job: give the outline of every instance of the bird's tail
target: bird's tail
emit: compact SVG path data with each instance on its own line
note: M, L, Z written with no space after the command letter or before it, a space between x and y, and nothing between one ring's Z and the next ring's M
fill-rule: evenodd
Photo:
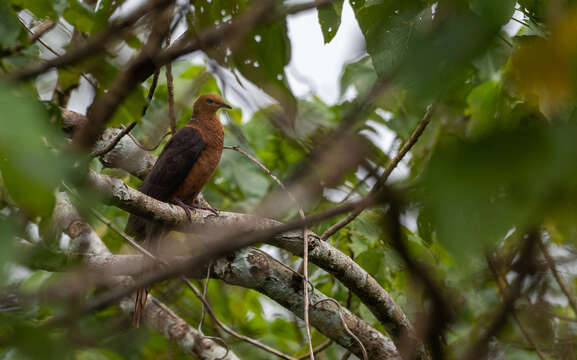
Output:
M134 310L132 319L132 323L134 327L139 327L143 319L145 306L146 306L147 299L150 288L149 287L145 288L141 288L137 290L136 295Z
M166 229L159 225L149 221L144 221L144 247L154 254L157 253L159 241L166 233ZM137 290L135 299L135 303L132 321L134 327L139 327L143 319L148 295L152 287L148 286ZM142 230L142 224L140 224L139 219L136 217L137 230Z

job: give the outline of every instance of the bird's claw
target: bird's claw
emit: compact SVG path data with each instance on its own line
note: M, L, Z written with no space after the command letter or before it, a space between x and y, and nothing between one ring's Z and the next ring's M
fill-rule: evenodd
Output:
M195 207L187 204L182 201L179 199L174 199L174 204L182 208L185 212L187 216L189 222L192 222L192 214L191 210L194 211L195 209Z
M185 203L179 199L174 199L174 204L181 207L186 213L187 217L190 223L192 220L192 214L191 210L194 211L197 209L200 210L210 211L213 215L208 215L211 216L216 216L216 217L220 216L219 210L216 209L210 206L203 206L195 204L191 205Z
M211 216L216 216L216 217L220 216L219 210L216 209L210 206L193 205L194 208L196 209L209 211L214 215L208 215Z

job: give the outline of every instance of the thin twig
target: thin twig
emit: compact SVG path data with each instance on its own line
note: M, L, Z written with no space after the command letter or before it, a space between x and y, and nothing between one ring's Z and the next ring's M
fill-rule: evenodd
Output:
M391 161L386 168L385 171L366 197L367 200L375 195L385 183L390 175L403 158L418 140L430 122L434 109L434 105L429 105L424 116L423 117L411 134L408 140L403 145L395 157ZM347 225L357 217L367 206L360 206L355 209L346 217L330 227L321 235L320 239L324 241L325 240Z
M332 345L333 341L329 339L316 347L315 349L314 347L314 353L317 354L321 352L327 348L331 345ZM295 359L299 360L302 360L310 358L310 353L307 353L301 356Z
M52 21L46 21L42 23L35 29L37 31L32 32L32 30L26 27L27 30L31 32L32 35L29 38L29 40L32 44L49 31L53 29L55 27L56 23Z
M305 289L303 298L304 304L304 315L303 319L305 324L305 329L309 350L309 355L311 360L314 360L314 350L312 342L312 338L310 329L309 308L309 297L307 284L309 283L308 277L308 237L306 225L303 229L303 259L301 272L303 275L303 289ZM224 148L234 150L240 153L252 161L268 175L286 192L289 197L297 207L301 221L306 218L302 207L294 196L276 175L273 174L266 166L253 156L247 152L243 150L238 146L224 146Z
M503 277L498 271L493 259L489 255L487 258L487 262L492 273L497 283L502 299L505 299L505 295L508 291L509 285L506 278ZM546 360L546 357L543 355L538 346L528 331L524 326L521 321L517 313L516 309L512 308L511 312L514 319L522 333L525 338L533 348L538 356L542 360Z
M544 256L548 266L550 269L556 281L567 298L571 307L577 316L577 303L574 296L571 291L565 283L561 277L555 265L555 262L548 250L545 244L541 241L539 241L539 246L541 251Z
M160 72L158 68L154 72L153 76L146 100L147 100L143 108L142 113L141 115L144 116L151 102L156 89Z
M137 122L133 122L130 124L119 133L117 135L106 147L98 151L91 153L91 157L95 158L106 154L112 150L120 141L123 137L127 134L136 126Z
M240 153L249 159L253 162L260 168L269 176L283 189L298 208L299 212L303 212L301 217L304 217L304 212L298 201L288 189L277 176L273 173L263 164L260 161L250 154L242 149L238 146L224 146L224 149L234 150Z
M174 89L172 69L172 63L167 61L165 68L166 73L167 89L167 93L169 109L169 117L171 133L175 135L176 129L176 121L174 101ZM171 32L169 31L166 38L166 43L168 47L171 41Z
M149 0L124 17L110 23L107 28L100 33L90 37L83 44L68 51L64 54L55 58L39 64L33 64L8 75L5 79L16 81L24 81L39 75L53 68L63 67L77 63L86 58L97 54L106 48L107 44L114 39L124 35L124 31L135 23L141 18L147 16L151 13L160 8L166 6L166 0Z
M205 283L203 284L202 297L208 302L207 298L207 294L208 286L211 274L212 265L212 261L207 267L207 271L205 279ZM201 302L202 307L201 308L201 314L198 327L198 331L202 334L202 326L204 321L205 315L205 307L204 302Z
M517 19L514 17L511 18L511 19L529 28L532 26L528 23L524 21Z
M37 41L54 55L58 57L63 55L55 50L49 45L40 37L53 28L56 24L50 21L47 22L40 25L40 28L38 32L33 32L33 30L27 27L23 20L18 16L18 20L23 26L31 35L29 39L32 43ZM92 79L91 79L83 73L81 73L80 77L82 77L91 85L95 88L98 88Z
M344 318L343 313L342 307L336 300L331 298L327 298L319 301L313 304L312 306L315 307L324 302L330 302L336 305L338 309L339 316L344 329L359 345L360 348L363 354L363 360L368 360L368 355L366 350L363 344L359 338L350 330Z
M503 35L499 33L498 36L498 37L510 47L514 47L512 43L506 39Z
M133 135L129 133L128 136L132 139L136 146L146 151L153 151L157 149L162 143L165 138L170 135L171 135L171 131L167 131L159 140L155 145L151 147L147 147L141 144Z
M484 326L480 336L469 348L462 359L472 359L483 358L487 352L487 346L492 338L506 325L508 316L513 311L516 301L522 293L523 283L527 276L535 273L535 251L540 240L540 233L536 230L531 230L524 239L524 243L519 251L519 258L516 269L517 275L509 287L507 292L503 295L502 305L497 311L490 324Z

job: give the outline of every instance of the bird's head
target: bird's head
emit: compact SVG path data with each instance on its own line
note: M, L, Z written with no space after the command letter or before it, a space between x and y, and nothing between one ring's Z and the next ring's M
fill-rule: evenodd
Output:
M206 94L199 97L194 104L194 113L215 113L221 108L231 109L232 107L226 103L224 101L218 94Z

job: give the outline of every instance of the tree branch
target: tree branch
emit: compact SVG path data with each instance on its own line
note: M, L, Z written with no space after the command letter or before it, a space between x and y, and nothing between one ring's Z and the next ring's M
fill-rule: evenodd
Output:
M159 301L150 296L145 309L144 318L147 324L162 334L171 341L175 341L184 352L204 360L214 360L221 359L234 360L239 359L234 353L211 340L203 337L198 331L185 322ZM99 237L89 225L82 220L64 193L58 193L56 206L54 210L53 221L55 228L64 232L71 237L72 243L77 250L85 254L85 264L89 267L99 263L100 270L110 271L111 257L114 257ZM121 308L127 315L133 311L134 302L133 298L126 298L121 301Z
M387 291L367 272L349 257L328 243L320 240L318 235L309 231L309 259L313 263L334 276L357 296L368 308L384 327L398 346L403 339L412 339L416 345L420 342L409 320ZM109 201L113 200L126 210L146 216L175 223L183 223L187 221L186 213L180 208L151 199L129 187L120 180L101 175L93 174L92 179L96 186ZM129 138L124 137L115 148L100 159L105 166L124 169L141 178L145 177L156 160L151 154L141 149ZM246 229L255 231L280 225L277 221L245 214L221 212L219 217L207 216L211 213L199 211L192 214L194 222L201 225L229 226L234 225L243 225ZM268 243L291 252L299 257L303 255L303 237L301 231L292 231L273 237ZM63 113L66 128L70 130L82 125L83 119L74 113ZM121 130L118 129L107 129L97 146L103 146Z

